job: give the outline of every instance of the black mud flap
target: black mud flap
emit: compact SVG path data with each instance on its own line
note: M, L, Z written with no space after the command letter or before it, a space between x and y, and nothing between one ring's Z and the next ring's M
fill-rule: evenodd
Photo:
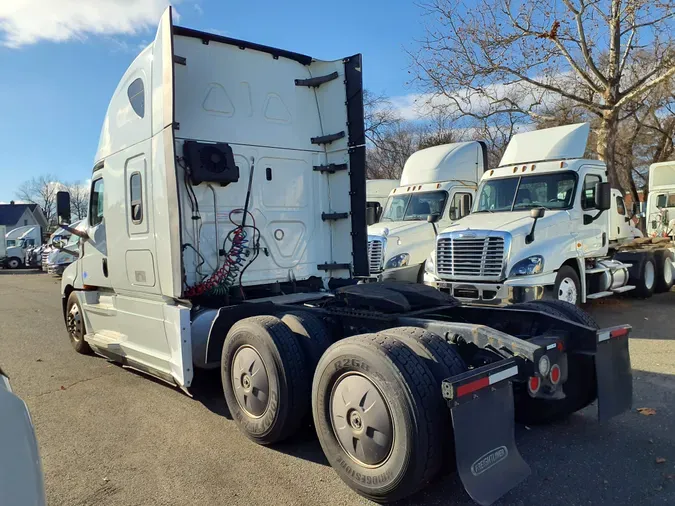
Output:
M520 483L531 474L530 468L521 456L515 444L514 431L514 402L512 386L509 379L518 374L518 368L514 359L482 367L444 381L443 393L450 404L454 434L457 468L464 487L473 500L482 505L490 505Z
M631 365L628 344L628 339L631 327L626 325L597 331L597 347L595 355L598 401L598 421L605 421L619 414L631 409L633 388Z

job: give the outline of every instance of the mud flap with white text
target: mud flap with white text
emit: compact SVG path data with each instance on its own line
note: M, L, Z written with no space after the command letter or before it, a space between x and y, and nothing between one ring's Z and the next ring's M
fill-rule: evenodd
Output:
M628 337L631 329L628 325L598 331L597 348L594 356L596 369L598 402L598 421L605 421L619 414L631 409L633 388L631 366L628 343Z
M490 505L529 476L531 472L529 466L522 458L515 445L514 430L514 401L511 381L502 381L485 388L474 391L466 397L466 401L450 402L454 434L457 468L464 487L473 500L482 505Z

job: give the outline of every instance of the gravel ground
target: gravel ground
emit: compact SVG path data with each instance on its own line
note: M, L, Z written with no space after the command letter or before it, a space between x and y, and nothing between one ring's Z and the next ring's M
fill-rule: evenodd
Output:
M108 362L101 358L77 355L71 348L64 330L60 306L59 281L45 274L0 270L0 361L10 376L13 389L27 402L34 421L43 462L48 501L51 506L118 505L158 505L369 504L345 486L327 464L311 428L287 443L270 448L258 447L239 433L226 410L218 376L202 377L193 400L178 390ZM516 426L516 441L523 456L532 468L532 476L502 499L502 505L675 504L675 331L672 324L675 307L675 292L640 301L628 299L604 299L586 307L604 327L628 322L633 328L630 344L634 377L634 407L652 407L657 413L648 417L633 410L601 426L594 421L594 405L563 422L544 427ZM473 504L452 472L409 500L405 504Z

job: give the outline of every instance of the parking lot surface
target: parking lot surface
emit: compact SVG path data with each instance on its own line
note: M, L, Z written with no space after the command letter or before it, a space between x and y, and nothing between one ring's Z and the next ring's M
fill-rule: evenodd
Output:
M58 279L33 271L0 271L0 363L9 375L13 390L26 401L34 421L44 469L48 503L53 506L118 505L259 505L370 504L346 487L327 464L311 426L291 441L269 448L254 445L239 432L227 412L217 374L200 377L192 399L179 390L96 357L79 355L72 350L64 329ZM675 504L675 292L643 300L606 298L586 307L603 327L627 322L634 327L630 343L634 381L634 409L600 426L595 420L595 404L561 423L540 427L516 426L516 440L521 453L532 469L532 475L499 502L504 505ZM441 478L403 504L473 504L450 469ZM641 414L636 408L653 408L654 415Z

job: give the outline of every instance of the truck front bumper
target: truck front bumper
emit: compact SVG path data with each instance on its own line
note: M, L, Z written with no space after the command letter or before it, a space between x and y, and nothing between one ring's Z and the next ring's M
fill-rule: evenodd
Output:
M506 280L500 283L493 283L446 280L439 279L425 272L424 283L448 294L463 302L477 304L496 306L503 306L516 303L543 299L552 294L556 273L519 277Z

